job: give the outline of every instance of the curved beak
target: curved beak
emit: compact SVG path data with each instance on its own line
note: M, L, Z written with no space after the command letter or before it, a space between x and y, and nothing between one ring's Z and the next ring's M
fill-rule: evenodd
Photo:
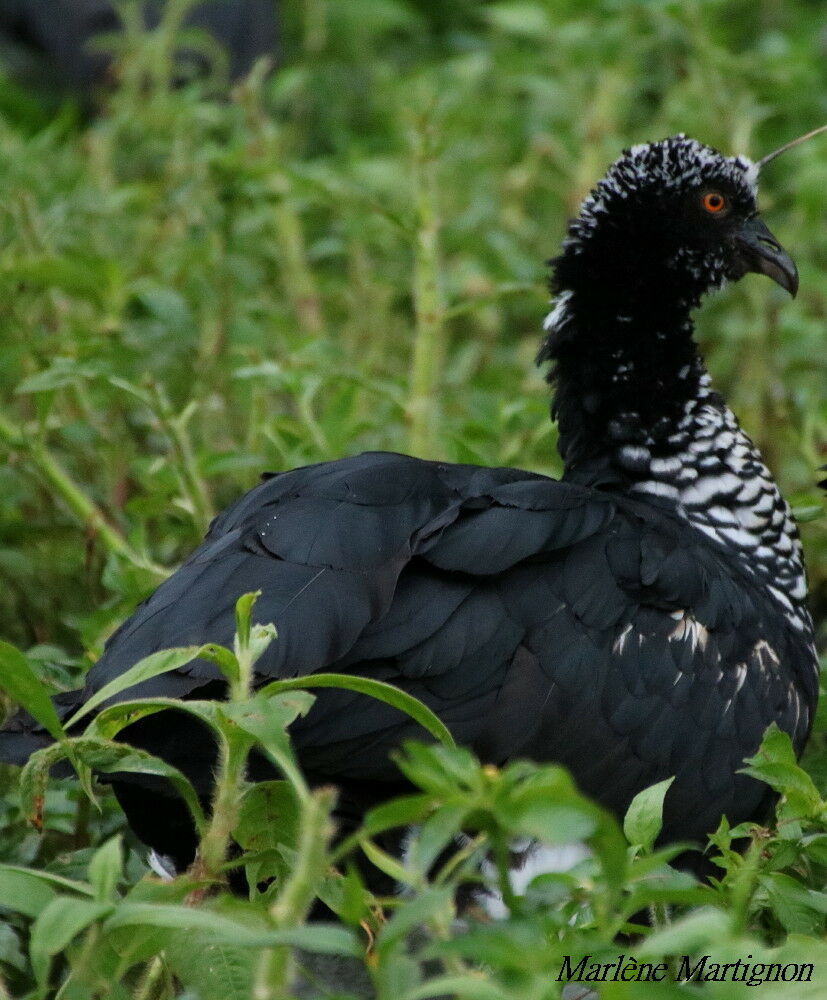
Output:
M743 268L742 273L752 272L766 275L795 297L799 282L797 269L792 259L760 219L755 217L744 224L734 237L738 262Z

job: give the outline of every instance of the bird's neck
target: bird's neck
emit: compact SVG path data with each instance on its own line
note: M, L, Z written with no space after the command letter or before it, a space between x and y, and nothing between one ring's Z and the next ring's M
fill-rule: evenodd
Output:
M546 322L547 336L540 357L554 362L550 379L555 387L553 410L559 424L559 449L565 463L564 478L602 489L620 492L666 506L708 538L730 550L746 572L763 581L794 628L808 633L813 628L805 606L806 584L801 546L791 512L759 453L720 396L711 389L709 377L692 341L691 302L661 312L654 303L626 313L611 308L608 299L581 300L581 293L563 290Z
M549 378L554 388L553 414L559 425L558 447L565 464L565 477L595 484L616 481L618 486L630 485L647 473L637 455L645 448L650 454L667 455L671 441L692 402L710 394L708 378L692 337L691 310L696 302L677 299L655 301L644 295L615 297L566 288L557 294L555 306L545 322L546 336L540 357L553 363Z

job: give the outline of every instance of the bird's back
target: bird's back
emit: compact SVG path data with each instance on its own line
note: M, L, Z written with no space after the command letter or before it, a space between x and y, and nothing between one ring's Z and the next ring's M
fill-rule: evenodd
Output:
M263 680L329 670L351 672L396 684L427 703L463 743L494 764L519 756L566 764L584 790L620 814L636 792L659 779L677 775L667 801L665 834L683 839L702 837L724 812L736 822L755 813L765 793L760 785L736 773L773 720L801 746L809 728L812 693L806 642L774 609L772 598L707 538L662 506L510 469L490 469L425 462L399 455L373 453L284 473L265 481L217 519L202 547L116 633L89 675L87 696L145 656L165 646L231 641L234 602L243 592L262 590L255 617L275 623L279 635L257 667ZM425 735L414 722L392 707L346 690L321 691L312 710L291 729L304 770L319 781L392 784L397 775L389 754L404 738ZM184 670L150 680L127 694L191 696L219 679L212 664L197 662ZM209 783L210 760L194 778L202 789Z

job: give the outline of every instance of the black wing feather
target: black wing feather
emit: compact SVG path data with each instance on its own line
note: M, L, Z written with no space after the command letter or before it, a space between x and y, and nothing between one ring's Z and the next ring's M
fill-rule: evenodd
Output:
M233 640L235 600L246 591L261 590L256 620L275 623L279 634L257 667L262 680L344 670L395 683L431 706L461 741L495 764L518 755L566 763L584 790L620 813L638 790L655 781L677 775L666 801L664 838L701 837L725 810L734 823L754 814L766 797L764 786L735 773L744 757L755 752L766 726L775 719L802 747L814 699L810 651L759 583L745 576L714 543L663 508L515 470L429 463L394 454L373 453L271 476L216 519L201 547L115 634L87 678L86 697L149 653L168 646ZM406 737L425 735L411 719L389 706L345 690L322 690L309 714L292 726L293 740L304 767L315 780L378 783L400 781L388 754ZM212 664L197 662L174 674L155 678L117 697L159 694L188 697L219 680ZM208 750L181 763L201 788L208 787L213 758Z

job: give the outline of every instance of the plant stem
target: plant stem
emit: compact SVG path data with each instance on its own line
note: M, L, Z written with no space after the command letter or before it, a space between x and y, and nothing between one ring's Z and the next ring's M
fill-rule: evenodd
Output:
M502 831L498 830L491 836L491 842L501 895L504 904L512 914L516 913L519 903L513 889L509 875L510 867L509 849Z
M226 858L232 832L236 823L239 805L245 782L245 767L246 753L234 753L227 739L223 735L219 741L219 757L216 769L216 780L210 822L198 848L199 876L208 879L218 879Z
M109 523L100 509L74 482L41 440L27 437L24 431L12 423L4 416L0 415L0 442L10 449L25 452L39 476L54 490L89 533L97 537L108 551L143 569L148 570L162 579L168 575L167 571L134 550L117 530Z
M270 909L269 916L276 928L296 927L305 919L314 898L318 879L327 867L327 846L332 833L330 814L335 802L335 791L329 787L314 790L304 803L301 812L297 854L292 871ZM277 947L264 952L261 957L252 996L254 1000L278 1000L289 995L289 982L291 970L290 951L288 947Z
M153 385L154 411L170 441L177 459L178 472L182 487L187 496L192 507L193 516L200 533L205 532L214 515L214 511L207 486L199 471L187 425L195 409L195 404L189 404L182 413L176 416L173 412L168 399L160 386Z
M133 1000L154 1000L157 996L157 987L162 984L165 977L164 961L161 955L156 955L151 961L148 966L145 974L135 992Z
M288 177L278 174L275 182L277 187L285 189L285 193L272 207L272 220L279 251L280 267L283 275L284 287L300 326L309 335L317 337L324 331L320 300L312 272L308 264L305 241L301 219L290 201L286 190L289 186Z
M429 117L423 115L413 132L414 162L414 177L417 225L414 247L414 274L415 334L409 397L407 408L409 424L409 450L414 455L437 458L438 394L439 380L444 352L444 306L440 280L439 221L437 206L437 185L433 130Z

